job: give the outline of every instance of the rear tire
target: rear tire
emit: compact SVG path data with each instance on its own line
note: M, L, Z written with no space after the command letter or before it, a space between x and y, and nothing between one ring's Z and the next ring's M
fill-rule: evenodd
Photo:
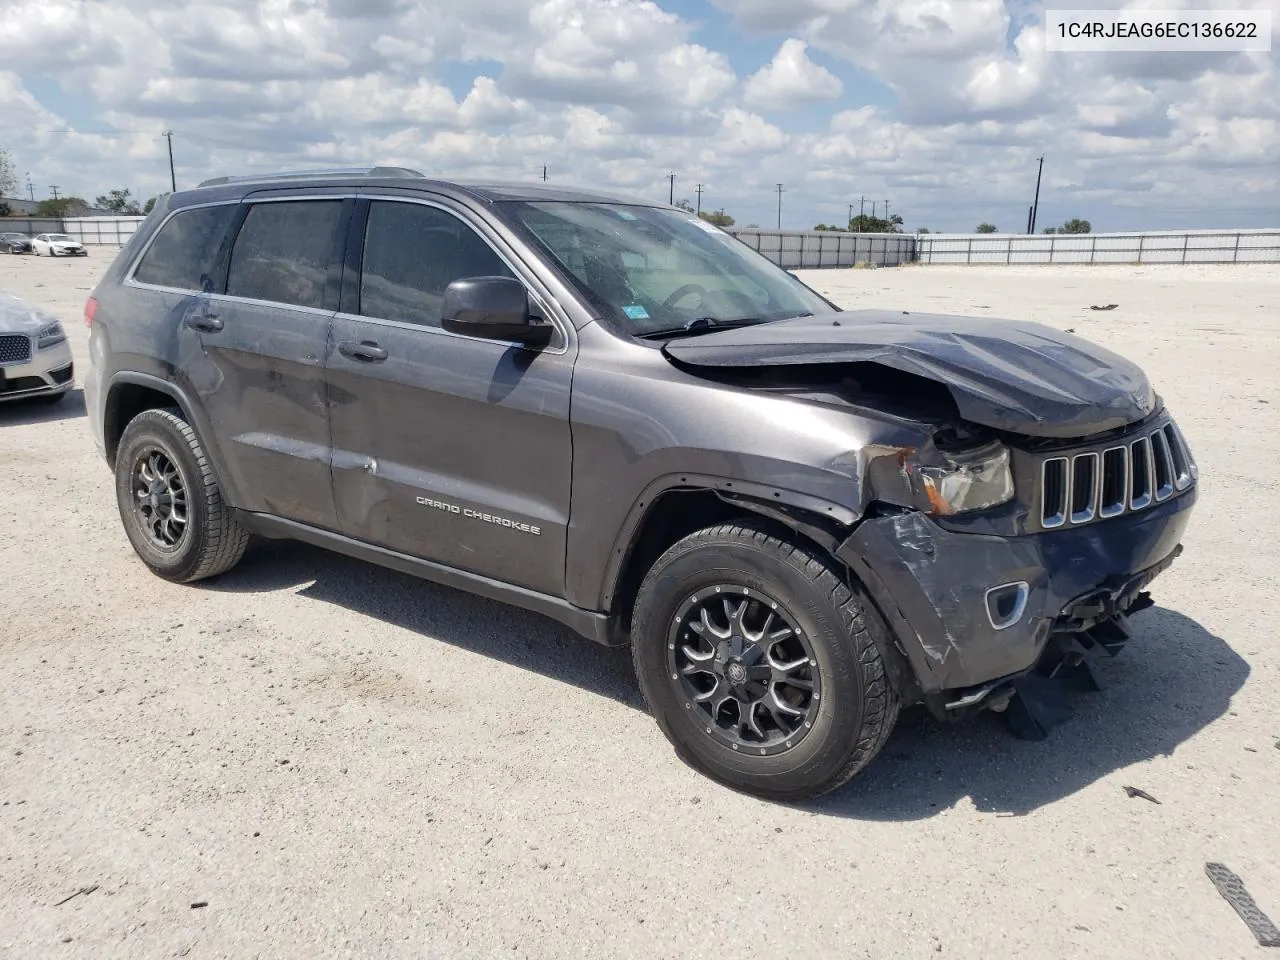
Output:
M115 462L117 500L123 526L139 558L158 576L175 582L188 583L220 574L234 567L242 557L250 537L223 501L212 467L193 428L174 410L153 409L142 412L128 424L121 439Z
M869 764L886 742L898 716L900 700L886 671L877 642L888 631L856 585L851 585L817 552L784 540L763 526L740 522L702 530L676 543L649 569L636 600L632 636L634 666L644 696L659 725L684 761L721 784L770 799L795 801L838 788Z

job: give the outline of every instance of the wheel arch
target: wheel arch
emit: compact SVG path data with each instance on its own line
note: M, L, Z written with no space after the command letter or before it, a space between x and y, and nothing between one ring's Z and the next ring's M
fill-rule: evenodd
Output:
M210 443L211 431L196 405L180 387L169 381L148 374L135 372L121 372L112 377L107 388L103 408L103 439L107 462L114 469L120 441L129 423L140 414L151 409L176 408L195 432L204 450L215 478L229 505L238 501L226 483L226 475L221 466L221 458L215 444Z
M756 489L753 485L682 475L675 483L664 483L638 502L611 557L602 588L604 607L619 634L629 633L634 606L641 582L652 564L670 547L694 531L726 522L751 521L782 540L805 547L825 559L848 584L859 586L869 614L880 619L883 629L875 634L886 642L878 644L887 671L904 702L914 702L918 697L919 685L896 631L894 619L883 609L884 599L874 588L879 585L864 582L864 573L845 561L838 552L847 541L861 518L846 508L779 490Z

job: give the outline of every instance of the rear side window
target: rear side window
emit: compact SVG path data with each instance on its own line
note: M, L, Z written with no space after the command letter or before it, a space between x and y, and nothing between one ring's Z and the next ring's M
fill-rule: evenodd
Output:
M326 280L334 248L334 234L339 222L342 200L260 202L251 206L232 250L227 289L228 295L314 308L323 307Z
M237 203L181 210L165 223L148 249L134 275L138 282L187 290L207 292L212 291L219 247L238 209Z
M483 276L515 276L493 250L469 225L446 211L420 204L390 201L372 201L370 208L363 255L360 303L361 315L439 327L443 295L447 286L455 280Z

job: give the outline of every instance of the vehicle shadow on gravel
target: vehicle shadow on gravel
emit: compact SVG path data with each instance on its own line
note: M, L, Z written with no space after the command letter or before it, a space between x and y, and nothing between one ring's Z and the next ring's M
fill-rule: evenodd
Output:
M78 388L73 388L56 404L31 399L10 401L0 404L0 429L9 426L37 424L78 418L87 415L83 392Z
M1075 714L1042 742L1020 741L1006 730L1000 717L986 712L967 724L947 727L921 710L906 711L880 757L847 786L804 807L821 814L860 819L895 821L923 819L950 808L967 796L979 811L1022 815L1061 799L1122 768L1171 752L1224 714L1249 675L1249 665L1222 640L1180 613L1158 606L1134 617L1134 639L1119 657L1101 662L1095 671L1104 688L1102 692L1071 694ZM1140 771L1125 783L1142 788Z
M242 593L268 592L311 582L297 594L328 603L563 682L641 710L645 708L632 671L629 650L607 648L581 638L549 618L305 544L291 541L256 541L236 569L200 585L202 589Z

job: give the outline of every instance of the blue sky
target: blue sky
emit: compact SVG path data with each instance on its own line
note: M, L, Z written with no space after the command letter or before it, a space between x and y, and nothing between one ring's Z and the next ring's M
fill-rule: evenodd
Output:
M774 223L777 181L785 182L784 226L842 221L859 197L889 200L908 226L970 231L981 220L1020 230L1033 192L1036 156L1047 155L1040 224L1082 215L1101 229L1278 225L1280 219L1280 84L1275 53L1137 56L1046 53L1041 5L1031 0L473 0L115 0L8 0L0 10L0 34L14 38L0 67L0 143L45 196L49 184L89 197L118 185L147 196L168 187L162 129L173 128L180 185L226 172L313 167L340 162L401 163L441 175L522 179L549 165L556 180L662 198L668 169L679 173L677 196L692 198L695 183L708 184L704 204L726 209L741 222ZM1230 7L1277 7L1277 0L1231 0Z

